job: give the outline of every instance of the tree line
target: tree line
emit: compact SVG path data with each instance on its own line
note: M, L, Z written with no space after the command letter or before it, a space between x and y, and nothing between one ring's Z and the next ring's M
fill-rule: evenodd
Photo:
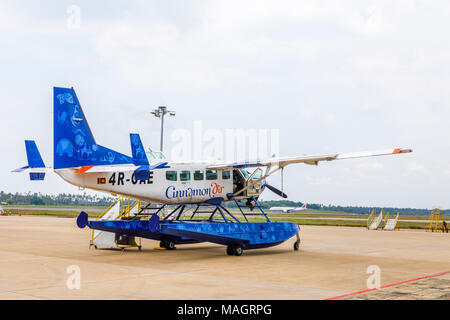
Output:
M107 206L111 204L114 198L107 196L90 195L85 193L83 194L68 194L64 193L56 195L48 195L40 193L7 193L3 191L0 191L0 202L10 205L41 205L54 206L58 205L63 206Z
M330 205L307 203L307 208L309 209L335 212L357 214L369 214L374 208L378 214L383 208L386 213L395 214L399 213L401 215L430 215L431 209L404 208L384 207L351 206L346 206ZM264 209L268 209L272 207L299 207L303 206L304 202L298 202L287 200L274 200L272 201L258 201L259 205ZM236 208L236 204L233 202L231 202L226 205L231 208ZM450 210L443 210L443 215L450 215Z

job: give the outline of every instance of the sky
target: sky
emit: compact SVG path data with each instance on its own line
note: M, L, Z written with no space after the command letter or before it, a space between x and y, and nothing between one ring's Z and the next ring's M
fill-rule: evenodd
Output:
M169 152L177 147L176 133L194 130L196 120L201 122L204 129L224 132L229 129L279 130L279 156L360 151L399 147L414 149L413 153L397 156L326 162L318 166L292 165L285 170L284 189L290 200L312 203L345 205L428 208L435 206L450 207L450 148L448 120L450 116L450 43L448 39L450 4L446 1L299 1L236 0L180 1L17 1L1 0L0 5L1 66L0 89L2 122L0 128L0 190L10 192L83 193L54 174L48 174L45 183L28 181L27 175L11 173L13 169L26 165L24 139L35 139L47 166L53 163L52 86L74 87L97 143L130 155L129 132L140 133L144 144L159 149L159 122L149 111L165 104L177 115L166 120L165 152ZM280 175L269 178L271 184L280 187ZM261 199L270 200L278 198L266 190Z

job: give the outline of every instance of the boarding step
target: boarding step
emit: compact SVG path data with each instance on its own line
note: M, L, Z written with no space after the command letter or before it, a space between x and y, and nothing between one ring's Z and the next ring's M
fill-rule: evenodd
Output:
M379 215L374 218L371 222L368 227L369 230L377 230L382 228L382 225L384 217L384 211L382 210Z
M132 219L139 213L141 202L136 200L126 199L119 197L97 218L97 221L103 221L126 220ZM136 242L135 238L121 235L115 233L98 230L93 230L90 245L96 248L111 248L116 249L130 247L141 247Z
M389 231L397 229L397 227L399 219L399 214L397 214L395 218L387 218L386 223L383 229L384 230L389 230Z

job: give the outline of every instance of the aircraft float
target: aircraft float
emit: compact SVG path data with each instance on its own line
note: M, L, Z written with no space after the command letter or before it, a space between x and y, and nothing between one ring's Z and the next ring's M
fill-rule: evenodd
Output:
M284 192L268 184L267 178L289 165L300 163L317 166L319 162L409 153L411 149L396 148L384 150L333 154L293 156L295 157L274 157L261 160L237 162L215 161L183 162L170 162L154 157L149 157L138 134L130 134L131 157L98 144L94 138L74 89L54 87L53 94L54 102L54 148L53 152L54 162L53 168L46 168L34 140L25 141L28 165L13 172L29 172L30 180L44 180L46 172L54 172L67 182L76 186L123 196L144 201L155 209L154 213L146 216L137 214L130 220L90 221L86 212L81 212L77 219L77 225L81 228L88 227L92 229L130 237L140 237L160 241L160 246L170 250L179 244L209 242L226 246L228 255L241 256L244 250L271 247L282 243L292 237L298 237L293 248L298 251L300 242L299 225L289 222L272 222L258 203L258 198L267 188L285 199L287 196ZM235 203L245 221L240 220L227 209L223 204L231 201ZM247 216L258 215L265 218L266 222L250 222ZM259 213L244 211L248 207L258 209ZM168 214L164 216L160 214L164 208ZM188 208L195 208L187 217ZM201 217L206 213L208 218Z

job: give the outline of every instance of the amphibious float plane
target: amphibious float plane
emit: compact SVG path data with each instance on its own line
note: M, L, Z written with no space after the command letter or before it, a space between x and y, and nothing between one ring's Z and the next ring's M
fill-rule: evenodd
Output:
M53 152L54 162L53 168L46 168L34 141L25 141L28 161L28 165L13 171L17 172L28 171L32 180L44 180L46 172L53 171L66 181L76 186L141 200L159 207L149 219L143 219L138 214L131 220L97 221L89 221L87 214L82 212L76 221L80 228L87 226L92 229L110 232L130 237L142 237L161 241L161 246L172 250L176 244L202 242L206 241L227 246L227 255L241 255L243 250L269 247L279 244L292 237L298 236L293 249L298 250L300 241L298 224L284 222L271 222L258 203L258 198L267 188L282 197L288 197L284 192L268 184L267 178L289 165L300 163L317 166L319 162L408 153L411 149L395 148L385 150L286 157L275 157L254 161L232 162L217 161L191 162L169 162L146 152L138 134L130 134L131 150L131 157L98 144L91 131L74 89L54 87L54 148ZM246 216L258 214L242 210L243 207L258 208L260 216L265 218L268 222L249 222ZM236 204L245 222L238 219L223 204L232 201ZM194 213L189 218L183 217L187 209L195 207ZM170 211L166 217L159 216L163 206ZM210 216L206 219L199 216L206 212Z

